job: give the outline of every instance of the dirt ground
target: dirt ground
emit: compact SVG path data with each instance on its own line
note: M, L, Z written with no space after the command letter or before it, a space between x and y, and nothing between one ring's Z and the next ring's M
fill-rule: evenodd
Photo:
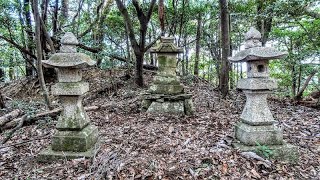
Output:
M230 146L233 139L233 127L239 119L246 98L239 92L232 92L228 100L221 100L219 93L204 81L197 80L186 89L192 93L196 112L193 116L156 115L140 112L140 103L139 94L144 90L132 86L132 79L125 79L123 73L89 70L85 74L85 79L90 82L91 90L86 96L84 102L86 106L99 105L105 105L107 109L87 112L93 123L99 128L100 140L96 147L97 153L93 160L84 159L64 160L51 163L39 163L35 160L39 152L50 144L50 138L54 132L56 120L51 118L43 118L18 130L10 140L0 148L0 179L319 179L320 175L320 111L316 109L295 105L287 101L281 101L269 100L269 104L274 117L284 129L284 139L299 148L299 163L291 164L274 160L259 160L245 156L239 151ZM1 87L6 88L5 95L13 99L10 103L10 109L19 108L34 112L45 111L39 96L31 90L29 98L19 93L11 94L8 89L19 89L11 87ZM4 138L9 131L5 131L0 133L0 140ZM148 85L152 77L148 74L146 80ZM114 77L110 79L110 73Z

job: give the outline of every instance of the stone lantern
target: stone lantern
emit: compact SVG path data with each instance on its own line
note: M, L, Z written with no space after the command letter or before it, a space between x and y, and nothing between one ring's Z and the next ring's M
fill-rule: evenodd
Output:
M161 37L161 43L157 47L151 48L150 52L157 54L159 69L157 75L155 75L153 82L146 93L143 96L143 101L142 106L143 110L152 113L160 113L185 114L189 115L193 113L194 110L191 98L192 98L192 94L184 94L184 86L180 83L180 79L176 75L176 65L177 63L176 58L179 53L183 53L182 48L177 47L174 43L174 38L170 37Z
M274 158L289 158L289 160L295 159L297 151L295 147L284 142L283 139L283 130L277 126L267 103L267 97L273 90L277 88L277 82L269 77L269 60L282 58L286 56L287 52L280 52L274 48L270 47L262 47L261 40L261 35L259 31L252 27L245 35L245 50L239 52L233 57L229 58L230 62L236 63L241 62L247 62L247 78L239 80L237 88L242 89L246 96L247 100L243 111L240 117L241 121L235 126L235 136L238 141L232 145L244 151L251 150L256 150L261 145L265 145L274 151Z
M61 40L61 52L55 54L48 60L41 61L45 67L56 68L58 76L58 83L51 87L52 94L58 96L63 108L62 112L58 118L58 121L56 125L56 131L52 139L52 145L40 153L39 158L40 161L49 161L59 159L69 159L83 157L92 157L94 153L94 149L93 148L97 140L98 135L98 131L97 127L91 124L88 116L86 113L82 104L83 95L89 91L89 83L82 81L82 68L95 65L95 61L91 60L90 57L82 53L77 53L76 49L76 45L78 45L78 41L72 33L66 33Z

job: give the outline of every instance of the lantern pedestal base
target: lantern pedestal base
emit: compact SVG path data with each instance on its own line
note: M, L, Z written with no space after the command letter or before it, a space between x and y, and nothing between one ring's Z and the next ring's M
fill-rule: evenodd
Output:
M238 149L241 151L248 151L255 152L260 155L263 154L263 147L264 147L272 151L272 153L270 156L271 159L274 159L287 162L293 164L294 164L298 163L299 155L298 151L298 147L292 145L287 143L283 143L282 145L275 145L255 146L248 146L243 144L239 142L234 142L236 143L232 143L232 145L233 147Z
M79 152L61 151L53 151L51 146L40 152L37 158L37 161L42 162L51 162L64 159L65 160L75 159L79 158L83 158L83 157L88 159L93 158L96 153L98 149L98 148L93 147L84 152Z

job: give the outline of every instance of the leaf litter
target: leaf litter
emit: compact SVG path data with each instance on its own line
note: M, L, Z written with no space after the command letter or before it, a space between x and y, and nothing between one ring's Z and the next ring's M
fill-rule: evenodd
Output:
M241 92L233 91L227 100L220 99L219 92L206 83L201 81L196 82L186 89L193 94L193 100L197 112L191 116L186 116L151 114L140 112L140 102L139 95L143 89L131 86L132 80L124 81L121 86L113 89L104 91L104 84L109 82L106 77L103 83L99 81L105 74L89 69L85 76L94 90L86 96L85 101L86 105L108 105L106 110L88 112L90 119L99 129L100 139L96 146L98 150L96 155L92 160L81 158L73 160L62 160L52 163L40 163L36 161L37 154L50 144L50 138L38 138L42 137L51 137L54 132L56 120L45 119L19 129L11 140L6 143L4 147L0 147L0 175L1 179L135 179L286 179L316 179L320 177L320 114L319 110L293 104L288 102L269 99L269 105L274 117L284 129L284 139L299 148L299 161L296 165L274 160L269 160L259 156L253 152L241 152L231 147L233 139L233 128L239 118L245 102L245 97ZM1 132L0 140L5 137L6 132ZM152 77L147 75L147 84L151 81ZM20 144L16 142L27 142ZM98 91L101 94L95 95Z

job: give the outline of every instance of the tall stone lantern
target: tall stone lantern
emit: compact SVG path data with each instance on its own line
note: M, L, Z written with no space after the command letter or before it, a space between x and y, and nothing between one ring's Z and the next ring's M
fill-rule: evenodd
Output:
M245 151L250 150L257 150L259 146L265 145L274 151L273 156L276 158L282 158L290 160L296 159L297 151L295 147L283 141L283 130L277 126L267 103L267 97L273 90L277 88L277 82L269 77L269 60L282 58L286 56L287 52L281 52L271 47L262 47L261 39L261 35L259 31L252 27L245 35L245 50L239 52L233 57L229 58L230 62L236 63L243 62L247 62L247 78L238 81L237 88L242 89L246 96L247 100L243 111L240 117L241 121L235 126L235 136L237 140L233 145L238 148Z
M69 159L83 157L92 157L94 153L93 147L97 141L98 133L97 127L91 124L88 116L86 113L82 104L83 95L89 91L89 83L82 81L82 73L81 69L88 66L92 66L96 63L90 57L82 53L77 53L76 48L78 41L72 33L66 33L61 40L61 52L55 54L48 60L41 61L45 67L56 68L58 76L58 83L51 87L52 94L58 96L63 108L62 112L58 118L58 121L56 125L56 131L52 139L52 144L48 148L41 152L38 159L41 161L50 161L58 159Z
M192 102L192 95L184 93L184 86L180 83L180 79L176 75L176 66L177 62L176 59L178 54L183 52L182 48L177 47L174 43L174 37L161 37L161 42L158 46L151 48L150 52L157 54L159 69L157 75L154 76L153 82L146 93L143 96L143 101L142 105L143 110L152 113L158 113L181 114L185 114L189 115L193 113L194 110Z

